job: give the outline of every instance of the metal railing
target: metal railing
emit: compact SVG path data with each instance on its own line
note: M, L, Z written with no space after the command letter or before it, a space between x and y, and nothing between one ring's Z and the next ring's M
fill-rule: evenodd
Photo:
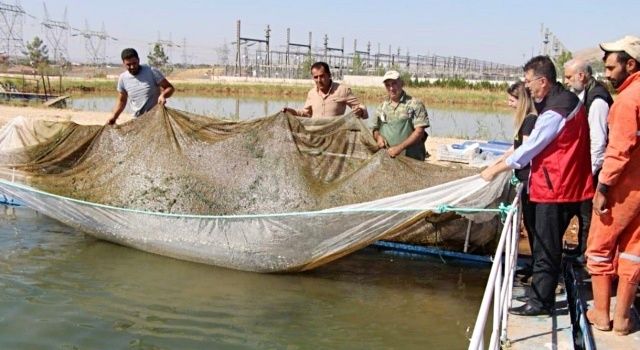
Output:
M574 347L577 350L591 350L596 349L595 342L592 331L586 316L587 305L585 299L582 295L580 288L582 281L576 272L572 261L564 260L562 272L564 278L567 297L567 303L571 322Z
M522 184L518 184L516 194L503 226L483 298L470 341L469 350L485 349L484 334L491 304L493 304L493 317L492 330L488 349L499 349L507 340L507 311L511 305L513 281L517 264L521 212L520 207L520 194L522 190Z

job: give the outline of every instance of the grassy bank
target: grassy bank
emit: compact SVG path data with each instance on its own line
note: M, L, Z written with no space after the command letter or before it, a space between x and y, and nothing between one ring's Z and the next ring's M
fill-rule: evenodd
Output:
M216 97L220 96L229 96L262 99L278 98L304 100L310 87L302 85L276 85L239 83L197 82L176 80L172 82L180 94ZM495 88L466 88L430 86L426 87L414 87L409 86L405 89L411 95L422 100L429 106L449 107L463 109L503 109L505 104L505 93ZM53 77L50 81L51 94L83 95L90 94L115 94L115 81L111 79L76 79L66 78L61 81ZM379 88L373 87L354 87L353 91L363 102L369 105L375 105L384 99L387 94L381 85ZM35 79L9 78L2 78L2 82L6 87L9 83L20 91L43 93L42 82Z

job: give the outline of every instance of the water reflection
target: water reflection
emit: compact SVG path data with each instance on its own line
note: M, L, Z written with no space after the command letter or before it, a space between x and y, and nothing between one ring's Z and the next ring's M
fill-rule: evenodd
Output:
M501 112L463 111L465 110L431 108L427 106L431 122L430 135L441 137L452 137L468 139L499 140L511 140L513 135L513 120L511 115ZM294 108L302 108L304 101L296 100L276 99L266 100L225 97L175 96L169 99L167 106L174 108L201 115L234 120L243 120L256 118L276 113L286 106ZM105 111L112 110L116 98L112 96L99 96L74 98L69 102L69 107L80 110ZM368 104L369 115L374 115L376 104Z
M350 256L308 273L269 275L241 272L166 258L96 240L27 209L0 212L0 296L0 348L155 348L178 349L213 348L279 348L296 349L319 348L462 348L467 346L467 328L472 326L488 271L446 265L436 261L402 259L368 250Z

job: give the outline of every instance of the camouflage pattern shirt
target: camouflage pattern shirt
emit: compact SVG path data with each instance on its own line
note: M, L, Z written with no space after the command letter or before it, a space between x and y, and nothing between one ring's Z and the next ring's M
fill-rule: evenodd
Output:
M379 130L383 123L388 123L405 119L411 119L414 128L417 127L422 127L426 128L430 125L427 111L425 106L421 101L410 96L403 91L403 93L397 106L394 107L389 99L385 100L376 110L375 116L373 119L373 130Z

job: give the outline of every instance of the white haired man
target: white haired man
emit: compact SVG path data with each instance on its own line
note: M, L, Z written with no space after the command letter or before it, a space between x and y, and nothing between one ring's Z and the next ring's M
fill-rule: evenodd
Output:
M594 184L597 183L597 178L603 163L608 134L607 119L610 107L613 103L613 98L605 86L593 77L592 67L582 59L572 59L564 64L564 82L567 87L578 96L585 106L588 117L592 174L594 178ZM584 262L584 255L592 214L592 201L584 201L578 217L578 246L573 250L568 252L568 256L572 256L582 263Z

